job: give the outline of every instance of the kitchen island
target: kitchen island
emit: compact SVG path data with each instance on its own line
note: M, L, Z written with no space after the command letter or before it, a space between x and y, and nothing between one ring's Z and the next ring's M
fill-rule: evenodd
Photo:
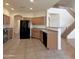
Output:
M60 36L59 29L57 28L33 28L31 29L39 30L40 31L38 35L40 35L39 40L43 43L46 48L51 49L56 49L60 50L61 48L60 43L59 39L60 41ZM36 33L38 32L33 32ZM36 35L36 37L37 37L37 36Z

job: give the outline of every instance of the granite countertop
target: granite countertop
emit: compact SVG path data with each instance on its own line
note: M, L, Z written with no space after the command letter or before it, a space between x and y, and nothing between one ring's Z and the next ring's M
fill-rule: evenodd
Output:
M34 29L38 29L46 32L51 31L59 32L58 31L59 28L64 28L62 27L46 27L46 25L42 25L38 26L36 25L31 27Z

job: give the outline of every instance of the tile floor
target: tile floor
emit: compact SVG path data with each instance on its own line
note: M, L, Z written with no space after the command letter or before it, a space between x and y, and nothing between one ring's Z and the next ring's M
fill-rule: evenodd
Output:
M75 46L74 48L75 44L74 43L76 42L73 42L74 46L73 47L69 41L68 43L68 39L63 39L62 37L61 43L62 41L61 45L62 43L62 49L71 59L75 59ZM71 40L71 42L72 42L72 41Z
M3 54L4 52L3 58L6 59L71 59L61 50L62 51L54 50L49 50L45 48L43 44L42 44L40 40L36 39L31 39L33 38L29 39L21 39L23 40L18 39L10 40L6 42L3 46L3 52L4 50Z

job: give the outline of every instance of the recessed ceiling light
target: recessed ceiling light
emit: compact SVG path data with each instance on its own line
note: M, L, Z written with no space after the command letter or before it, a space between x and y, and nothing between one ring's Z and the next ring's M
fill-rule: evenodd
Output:
M34 0L30 0L30 2L34 2Z
M29 9L32 10L32 8Z
M9 3L6 3L7 6L9 6Z
M11 8L11 10L14 10L14 8Z

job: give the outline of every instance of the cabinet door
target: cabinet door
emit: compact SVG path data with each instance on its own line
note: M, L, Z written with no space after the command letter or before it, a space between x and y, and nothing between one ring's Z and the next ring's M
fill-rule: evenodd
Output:
M10 25L10 17L5 15L3 15L3 25Z
M36 36L36 32L33 28L32 30L32 37L35 38Z
M40 31L41 30L36 29L32 29L32 37L37 38L41 39L39 38L41 38Z
M57 47L57 44L58 40L57 42L58 36L57 38L58 34L57 33L59 32L53 31L48 33L47 43L47 47L50 49L57 49L58 45Z
M45 24L44 20L45 22L44 17L35 17L37 18L32 18L32 24L35 25L44 25Z

